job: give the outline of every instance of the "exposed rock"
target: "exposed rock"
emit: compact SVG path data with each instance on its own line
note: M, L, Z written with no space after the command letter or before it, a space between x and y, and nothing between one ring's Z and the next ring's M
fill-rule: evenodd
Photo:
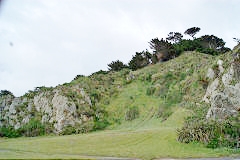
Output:
M78 92L75 93L82 95L78 97L77 102L75 102L70 98L64 95L63 90L56 89L48 91L41 92L37 94L32 98L29 99L25 97L20 97L16 98L8 96L0 97L0 106L2 106L4 110L0 113L4 120L0 122L1 127L3 124L7 125L12 126L17 129L26 124L33 118L40 119L42 123L52 123L54 127L54 132L61 133L65 126L69 126L81 125L82 122L90 120L92 121L92 118L87 116L84 111L81 112L77 111L76 103L79 105L85 105L80 109L83 109L89 106L93 106L90 98L85 92L83 88L76 87L71 89Z
M234 77L234 72L232 64L228 72L224 74L223 73L222 79L222 83L223 81L224 86L230 85L230 84Z
M75 118L73 116L76 111L76 107L75 104L68 101L67 97L65 97L61 95L58 94L58 91L54 96L52 100L53 111L54 109L55 111L55 119L57 123L55 124L54 125L55 128L57 132L60 132L64 126L69 125L74 125L75 123Z
M211 107L208 112L206 118L222 119L226 119L224 118L235 115L237 112L234 107L234 106L231 101L228 97L228 96L223 93L217 93L213 95L212 94L211 101Z
M229 117L234 116L240 112L240 81L238 76L240 72L238 69L240 67L240 63L236 63L236 58L232 63L230 67L224 69L222 65L223 63L222 61L218 61L219 69L221 73L227 72L224 74L222 74L221 81L217 78L208 86L207 91L204 97L203 96L203 101L204 101L211 104L211 106L207 113L206 118L211 118L220 120Z
M217 77L208 87L206 93L203 98L203 101L207 102L205 103L210 103L211 94L212 96L214 92L216 92L219 85L219 80Z
M239 48L237 52L233 54L234 61L233 62L233 67L235 78L240 81L240 50Z
M240 83L238 83L234 86L230 85L225 87L224 92L227 96L228 98L231 102L235 110L240 111Z
M222 73L224 72L223 64L223 61L222 60L218 60L217 65L218 63L218 68L221 74Z
M211 68L209 68L207 73L206 77L212 80L213 78L214 80L215 74L215 73L213 69Z

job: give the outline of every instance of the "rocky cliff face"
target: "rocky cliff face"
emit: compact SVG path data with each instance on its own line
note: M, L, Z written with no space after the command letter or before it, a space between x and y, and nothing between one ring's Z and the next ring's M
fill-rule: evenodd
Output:
M84 89L78 86L74 86L67 91L61 87L57 87L51 90L38 91L35 95L30 97L27 95L20 97L15 97L11 95L7 95L0 97L1 117L0 125L13 126L16 130L31 120L31 119L36 118L43 123L53 124L52 125L55 133L61 133L66 126L75 126L80 125L86 122L92 121L92 117L86 112L90 110L92 105L90 98L84 91Z
M240 111L240 48L235 48L235 50L232 55L233 57L229 64L226 63L224 59L222 60L218 60L217 64L214 68L210 68L208 71L207 77L211 82L207 89L207 91L203 99L206 103L210 103L211 106L206 116L207 119L211 118L216 119L223 119L230 116L234 116L238 114Z

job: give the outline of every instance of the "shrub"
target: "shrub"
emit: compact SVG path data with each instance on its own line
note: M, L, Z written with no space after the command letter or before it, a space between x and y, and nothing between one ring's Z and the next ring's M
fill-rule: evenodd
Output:
M76 76L75 76L74 80L76 80L82 77L84 77L84 75L78 75Z
M182 40L182 41L174 45L174 49L177 54L179 54L184 51L192 51L196 50L196 49L201 47L199 41L197 40Z
M125 115L125 120L127 121L131 121L137 118L138 118L139 114L139 110L138 107L134 106L130 107L129 107L126 112Z
M13 138L20 137L21 136L18 131L13 128L14 127L6 127L4 126L0 128L0 137L4 137Z
M127 66L122 62L118 60L117 61L113 61L109 64L108 65L110 71L119 71L125 68L127 68Z
M220 54L220 53L212 49L208 48L199 48L195 51L199 52L212 55L216 55Z
M45 134L45 127L40 121L35 119L31 119L28 123L24 125L20 128L19 129L19 133L24 136L31 137L43 135Z
M62 135L69 135L77 133L76 132L76 131L75 127L74 127L70 125L66 126L65 126L62 131L61 134Z
M77 127L76 125L76 133L86 133L92 131L93 131L94 126L94 122L92 121L87 121L89 122L85 122L81 124L80 123Z
M14 97L13 93L7 90L1 90L0 93L0 97L3 96L5 96L10 95Z
M143 51L141 52L136 52L136 53L132 58L128 64L129 68L132 70L136 70L144 67L148 65L148 63L149 65L152 57L152 55L147 51ZM153 58L155 58L154 55Z
M196 141L204 143L207 147L212 148L224 147L235 148L240 148L240 144L239 140L240 134L240 116L238 115L239 116L232 119L228 119L220 121L212 120L207 120L204 118L196 117L192 117L187 120L186 121L182 129L181 129L177 131L178 135L178 140L181 142L188 143L194 141Z
M94 121L94 125L93 129L96 130L101 130L106 128L109 124L109 122L105 119L100 120Z

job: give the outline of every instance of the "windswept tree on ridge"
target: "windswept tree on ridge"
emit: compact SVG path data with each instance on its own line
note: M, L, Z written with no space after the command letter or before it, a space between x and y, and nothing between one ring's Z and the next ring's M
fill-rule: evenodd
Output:
M150 46L150 47L153 51L154 54L156 54L158 61L166 61L170 59L175 57L176 56L174 50L174 48L172 44L166 40L163 39L163 37L160 41L158 38L155 38L153 39L149 42Z
M117 61L113 61L109 64L108 65L109 68L107 68L111 71L119 71L123 69L123 68L127 68L127 66L122 62L118 60Z
M190 36L194 39L196 38L193 36L197 35L195 34L201 30L199 27L192 27L188 29L183 33Z
M174 41L172 42L177 43L181 41L183 37L183 35L181 33L177 32L170 32L168 35L168 37L166 39L170 41Z

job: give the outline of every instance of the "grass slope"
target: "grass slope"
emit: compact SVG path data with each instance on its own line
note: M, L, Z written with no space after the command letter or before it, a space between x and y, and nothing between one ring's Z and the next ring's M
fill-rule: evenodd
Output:
M149 159L165 157L187 158L192 157L215 157L232 155L233 152L226 149L209 149L198 143L186 144L179 143L177 140L176 129L181 127L186 116L194 113L194 108L196 108L196 103L199 103L205 92L202 82L207 70L216 60L214 57L207 55L194 52L187 52L180 56L167 62L146 67L140 70L132 72L126 71L114 72L107 75L97 74L90 77L83 77L61 86L64 90L68 91L75 85L80 85L91 95L96 95L96 107L105 109L108 113L107 120L112 124L105 130L84 134L64 136L48 136L29 138L5 139L0 139L0 158L75 158L82 159L95 158L85 156L103 156L126 157L134 157L144 159ZM125 120L127 108L135 106L139 109L139 117L130 121ZM225 55L218 57L227 60L229 55ZM125 80L130 74L134 79Z
M27 138L7 139L1 139L0 148L0 158L62 158L60 159L69 158L75 158L84 159L84 156L103 156L126 157L134 157L144 159L149 159L165 157L173 157L177 158L192 157L211 157L226 156L232 153L224 149L218 150L207 149L200 144L183 144L176 141L176 128L181 125L185 116L189 114L189 111L179 108L164 123L158 123L153 119L147 123L155 123L155 125L139 128L136 130L124 130L120 129L116 130L110 130L102 131L86 134L63 136L56 136Z

